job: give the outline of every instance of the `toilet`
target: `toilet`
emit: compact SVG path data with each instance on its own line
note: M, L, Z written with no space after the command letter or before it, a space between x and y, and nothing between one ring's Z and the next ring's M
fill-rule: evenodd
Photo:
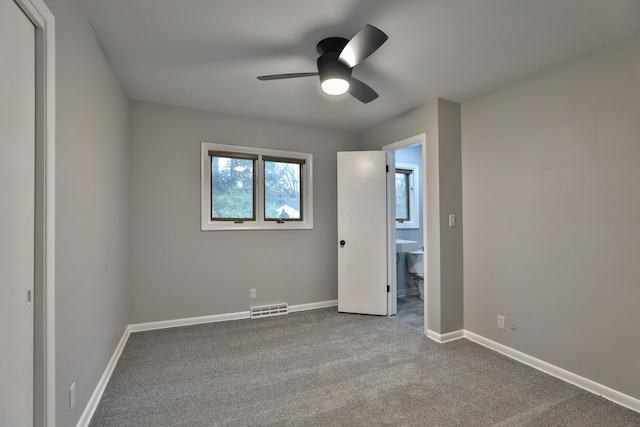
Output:
M424 251L420 250L409 252L406 253L407 266L408 271L414 280L418 280L418 286L420 294L419 298L424 301Z

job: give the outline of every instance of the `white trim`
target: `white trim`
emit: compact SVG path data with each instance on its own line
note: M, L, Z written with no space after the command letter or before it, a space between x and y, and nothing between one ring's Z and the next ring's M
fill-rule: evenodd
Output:
M388 287L387 298L387 315L392 316L397 315L398 283L397 285L397 248L396 241L397 237L396 232L396 204L395 181L395 173L386 173L386 215L387 255L386 259L387 265L387 283ZM388 171L394 170L395 161L395 151L386 151L386 163Z
M242 311L244 312L227 313L223 314L195 317L178 319L134 324L129 325L130 332L138 332L178 327L217 322L246 319L250 319L250 311ZM295 312L317 309L337 306L337 300L331 300L322 302L294 305L288 307L290 313Z
M242 312L230 313L215 315L204 316L152 322L133 324L129 325L130 332L137 332L171 328L201 324L219 322L232 320L249 319L250 317L250 311L244 311Z
M333 307L338 305L338 300L330 300L328 301L313 303L294 305L289 306L289 311L290 313L303 311L317 309Z
M426 133L422 133L384 146L381 148L385 151L395 151L409 146L416 145L422 143L424 148L424 143L426 140Z
M469 331L465 330L464 337L478 344L491 349L517 361L595 394L603 397L615 403L640 413L640 399L635 398L615 390L591 380L514 349Z
M125 330L105 370L87 404L76 426L77 427L84 427L88 426L94 413L97 408L103 394L111 376L115 368L129 337L131 330L129 325Z
M442 334L437 333L427 328L425 335L429 338L439 343L445 343L464 338L464 330L460 330Z

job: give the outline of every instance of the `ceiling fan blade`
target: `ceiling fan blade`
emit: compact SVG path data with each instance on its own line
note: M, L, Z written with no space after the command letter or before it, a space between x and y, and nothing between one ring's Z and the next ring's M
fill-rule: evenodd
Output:
M352 38L342 50L338 59L352 68L376 51L388 38L386 34L377 28L367 24Z
M379 95L369 86L361 81L357 79L352 77L350 83L349 93L354 97L360 101L364 103L368 103L376 99Z
M262 81L275 80L295 78L304 77L315 76L319 76L318 72L308 72L306 73L298 73L280 74L272 75L258 76L257 79Z

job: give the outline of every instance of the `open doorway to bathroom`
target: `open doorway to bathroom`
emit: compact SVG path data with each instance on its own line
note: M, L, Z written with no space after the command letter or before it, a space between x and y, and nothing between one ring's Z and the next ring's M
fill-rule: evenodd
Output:
M395 255L396 269L396 315L397 319L425 333L425 308L426 282L424 249L426 245L426 235L424 215L424 208L426 200L424 173L425 156L424 135L420 135L383 147L388 151L395 151L395 216L396 251Z

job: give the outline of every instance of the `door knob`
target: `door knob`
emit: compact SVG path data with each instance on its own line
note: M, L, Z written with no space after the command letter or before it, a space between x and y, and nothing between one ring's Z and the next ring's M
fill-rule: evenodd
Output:
M340 247L344 247L346 243L345 240L340 240L339 245L340 243Z

